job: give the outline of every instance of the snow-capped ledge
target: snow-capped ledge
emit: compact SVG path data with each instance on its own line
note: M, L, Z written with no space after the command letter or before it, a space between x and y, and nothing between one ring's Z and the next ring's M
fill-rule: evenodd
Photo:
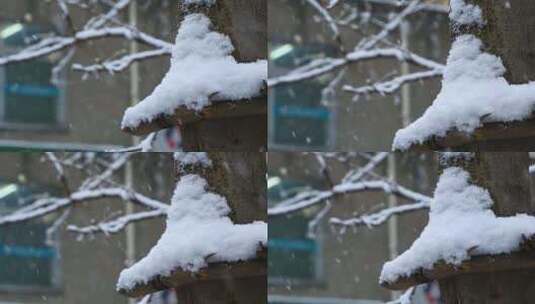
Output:
M258 221L248 224L234 224L228 216L230 210L225 198L217 194L206 191L207 183L203 178L197 175L186 175L181 178L176 187L167 216L167 226L159 241L143 259L121 272L117 285L117 290L128 295L129 291L141 285L148 284L151 280L165 277L177 272L181 272L183 277L191 279L194 273L201 271L213 263L232 262L237 262L255 259L259 250L266 246L267 240L267 223Z
M422 144L433 137L445 137L450 130L455 130L470 134L485 122L506 122L524 120L530 117L535 107L535 82L524 84L509 84L504 78L505 69L499 57L481 51L482 43L478 38L472 35L461 35L454 41L448 57L443 79L441 90L431 106L424 113L421 117L405 128L397 131L393 143L393 150L405 150L416 144Z
M462 262L488 255L508 254L517 251L526 239L534 238L535 232L535 217L524 214L520 214L510 217L497 217L490 208L493 203L488 191L475 185L469 184L469 173L458 167L452 167L444 170L438 182L430 208L429 221L419 237L408 250L393 260L384 264L380 277L380 282L382 286L395 285L395 281L428 272L440 263L444 272L444 265L460 266ZM416 279L416 284L424 281ZM530 260L534 262L532 253ZM487 263L485 268L491 267Z
M176 109L181 107L193 111L199 111L217 101L229 101L250 99L261 94L267 77L267 60L245 63L238 63L231 54L234 49L229 37L211 30L211 21L204 14L190 14L185 17L180 26L172 52L171 64L170 69L159 84L150 95L136 105L127 109L124 115L122 123L122 129L134 129L143 123L149 123L156 118L173 115Z

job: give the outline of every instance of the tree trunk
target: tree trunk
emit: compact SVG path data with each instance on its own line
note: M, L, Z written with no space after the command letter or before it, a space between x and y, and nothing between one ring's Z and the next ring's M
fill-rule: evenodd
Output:
M535 213L535 208L531 199L530 187L531 183L529 176L528 169L530 163L528 152L480 152L470 159L451 159L442 165L448 167L454 165L464 167L470 174L472 182L488 190L494 202L492 209L497 216L510 216L520 213ZM535 272L526 270L517 270L475 274L463 274L439 281L442 298L445 304L507 304L511 303L520 304L532 303L535 298Z
M213 6L199 5L187 5L182 8L182 16L193 13L202 13L209 17L213 24L214 30L229 36L235 48L233 54L238 62L252 62L261 59L267 59L267 5L266 0L217 0ZM182 126L183 140L183 147L185 151L267 151L267 110L263 108L261 113L228 118L216 117L202 120ZM267 104L267 94L262 94L261 98L256 98L250 102Z
M485 24L481 29L476 26L462 26L452 23L452 32L454 37L463 34L472 34L480 38L483 43L486 52L500 57L506 69L504 77L511 84L527 83L535 80L535 38L534 34L535 26L535 0L516 0L512 1L500 0L467 0L466 2L480 7ZM521 128L511 127L508 131L507 136L498 140L481 138L477 139L472 143L455 147L459 151L533 151L535 147L535 141L532 132L527 133ZM531 129L535 128L535 121L523 121Z
M267 221L267 198L265 174L266 170L266 158L265 153L251 152L212 152L208 154L213 164L211 168L205 169L195 168L192 173L196 173L202 176L207 180L210 190L225 197L229 206L232 210L230 216L234 223L242 224L257 221ZM178 303L191 304L232 304L267 303L267 282L266 271L260 274L253 273L247 274L247 278L235 278L230 276L224 280L192 283L177 290ZM181 169L177 164L176 168L177 178Z
M481 8L483 12L483 17L486 23L482 31L477 34L482 40L488 49L487 51L501 58L507 70L505 77L510 83L525 83L535 80L535 38L534 34L535 24L535 1L529 0L516 0L512 1L498 0L478 0L472 2Z
M192 286L186 286L176 291L178 296L178 300L180 304L251 304L249 303L261 304L267 302L267 280L265 276L257 278L237 279L230 278L224 281L206 282Z

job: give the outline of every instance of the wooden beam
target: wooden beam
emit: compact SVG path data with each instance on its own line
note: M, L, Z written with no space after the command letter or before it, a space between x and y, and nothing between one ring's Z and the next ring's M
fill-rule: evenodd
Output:
M408 277L401 277L393 282L382 282L380 286L393 290L404 290L413 286L437 280L449 278L463 274L486 273L507 271L514 270L518 270L535 269L535 238L530 239L532 240L527 241L521 246L522 250L508 254L474 256L469 260L463 262L459 265L448 264L444 261L440 261L434 264L432 269L421 269Z
M421 144L413 146L413 149L418 151L441 150L470 151L480 150L483 145L485 151L500 151L505 150L510 151L512 146L522 148L520 150L516 147L515 151L531 151L535 145L535 118L531 118L523 121L503 122L496 122L484 123L482 127L477 128L471 134L455 130L449 131L445 137L434 137Z
M200 111L196 111L188 109L182 106L176 109L173 115L162 115L150 121L140 123L136 128L123 128L122 131L138 136L145 135L163 129L169 128L174 126L190 124L199 121L220 118L227 118L248 116L261 115L267 115L267 94L262 95L251 99L234 101L223 101L215 102L211 105L206 107Z
M163 290L182 288L191 284L208 281L249 278L267 276L267 248L263 247L258 253L256 259L231 263L213 263L202 269L197 272L191 272L178 269L174 271L168 276L158 276L152 279L148 282L144 284L138 284L131 289L118 289L119 293L128 297L135 298L141 297L151 293Z

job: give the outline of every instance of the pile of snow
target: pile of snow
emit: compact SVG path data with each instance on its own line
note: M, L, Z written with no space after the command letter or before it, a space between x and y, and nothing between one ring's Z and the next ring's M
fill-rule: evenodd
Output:
M500 58L481 51L482 43L478 38L472 35L460 35L454 42L450 51L442 82L442 89L432 104L421 117L405 128L397 131L393 144L393 150L406 150L413 144L422 143L433 136L444 137L449 130L456 129L463 132L470 133L484 122L499 121L503 122L526 119L530 116L534 108L535 100L535 83L531 82L526 84L513 85L508 83L503 77L505 69Z
M203 167L207 168L212 166L212 162L209 158L206 152L175 152L174 155L174 159L179 162L181 167L192 165L199 165Z
M148 122L162 115L170 115L174 113L175 109L182 106L192 110L200 111L206 106L210 105L212 101L249 99L258 95L263 87L267 76L267 60L260 60L249 63L238 63L231 55L234 48L228 36L211 31L211 22L204 14L190 14L182 21L172 52L171 65L170 69L161 82L149 96L136 105L127 109L123 118L122 128L134 128L143 122Z
M228 216L230 210L225 198L217 194L206 191L207 182L201 177L197 175L186 175L181 178L176 187L168 213L167 226L165 231L158 242L144 258L129 268L122 271L117 284L117 289L131 289L137 284L146 283L156 276L161 275L165 276L178 269L186 271L195 272L213 262L232 262L246 260L254 258L261 244L265 246L267 241L267 225L264 221L241 225L234 224Z
M466 25L475 24L480 26L484 26L484 21L482 17L482 12L478 5L467 4L464 0L450 0L450 7L451 9L449 15L449 19L455 23L462 25Z
M490 208L493 203L488 191L475 185L469 184L469 173L458 167L452 167L444 170L438 182L430 208L429 222L419 237L408 250L393 260L384 264L380 277L380 282L392 282L401 277L406 277L421 269L432 269L434 263L442 260L448 263L457 265L475 255L511 253L510 252L517 250L524 237L535 235L535 217L521 214L511 217L497 217Z

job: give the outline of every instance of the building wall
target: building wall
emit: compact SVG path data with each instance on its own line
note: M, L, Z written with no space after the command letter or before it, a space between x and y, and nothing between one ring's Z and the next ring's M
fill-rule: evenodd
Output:
M98 75L88 75L66 68L65 123L63 127L50 130L12 129L0 128L0 144L5 140L15 140L49 142L78 143L105 145L131 145L131 137L121 132L120 125L124 111L131 104L130 91L130 76L128 69L123 72L112 75L105 72ZM59 31L68 32L55 1L23 0L19 1L7 1L3 4L0 16L0 22L21 22L51 25ZM178 8L177 1L152 1L148 4L139 5L138 12L139 29L165 40L174 41L177 29ZM97 41L79 44L71 63L91 64L129 53L129 41L115 38L107 38ZM165 57L140 62L140 99L149 94L167 70L169 65L169 58ZM78 9L72 5L71 12L74 28L82 28L86 21L94 15L86 10ZM129 21L126 9L122 16L122 20ZM52 55L56 57L64 57L67 51ZM141 51L145 46L140 46Z
M79 225L90 224L94 220L105 219L124 211L125 205L122 201L106 199L77 205L72 211L59 236L59 243L61 288L57 290L46 292L39 291L21 292L5 290L0 292L0 303L81 303L127 303L127 299L116 292L115 287L120 271L126 267L126 240L125 231L109 236L99 234L81 239L75 234L65 231L65 225L74 224ZM134 178L135 190L168 203L174 187L172 153L146 153L133 156ZM58 187L55 172L48 162L43 162L44 155L40 153L0 153L0 163L4 164L0 176L1 180L16 181L25 180L29 183ZM135 255L137 260L145 256L159 238L164 228L164 219L160 218L135 224ZM80 181L75 178L69 181L74 186ZM121 172L119 177L119 181L125 172Z
M396 216L397 223L394 227L397 233L391 234L388 227L392 222L371 228L362 226L342 232L330 226L327 221L331 217L347 218L354 214L364 214L379 210L387 204L388 196L379 192L365 192L341 196L331 201L332 208L321 221L317 237L320 248L319 263L324 272L318 281L305 283L288 280L270 280L269 294L286 296L378 300L388 300L391 292L379 286L378 279L383 264L390 259L392 253L389 248L389 243L393 237L397 240L397 253L401 253L409 247L427 222L426 210ZM280 152L269 152L268 170L271 176L278 175L290 180L299 181L309 185L316 189L326 189L327 185L322 180L317 162L312 155L304 156L300 153ZM397 181L402 185L428 195L434 190L436 179L436 160L432 153L410 153L396 156ZM351 166L336 164L330 167L333 178L337 182ZM318 207L311 207L295 214L306 214L309 213L311 217L319 211ZM387 175L386 162L377 169L379 173ZM270 229L274 229L275 222L273 216L270 220ZM292 228L280 227L290 234ZM398 204L406 203L406 201L399 199ZM287 215L290 220L294 215ZM276 259L269 262L276 263Z
M277 128L273 110L270 114L270 148L278 150L312 150L361 151L389 151L395 132L403 126L402 108L403 98L401 92L384 96L372 94L355 99L353 95L342 90L342 85L364 86L371 81L383 80L394 71L396 76L402 73L399 61L388 59L380 59L348 65L339 83L335 88L336 94L329 97L327 101L331 124L328 132L329 138L325 146L315 147L313 142L301 140L301 144L280 145L273 136ZM342 54L331 53L328 49L337 48L337 42L333 40L331 30L306 1L278 0L269 2L269 35L270 53L285 42L296 47L315 45L320 47L315 51L319 57L338 57ZM448 19L446 13L422 12L408 18L405 27L407 34L402 37L399 31L393 32L390 39L394 41L405 40L409 50L428 58L444 63L449 49L449 38ZM408 117L410 121L417 119L433 100L440 88L440 78L424 81L405 86L407 100L411 109ZM351 51L364 36L356 31L340 25L341 40L346 51ZM323 127L318 124L312 124L303 131L296 124L282 131L293 135L296 141L313 128L316 132ZM317 78L303 81L303 85L311 87L318 81L323 81L324 88L329 80L340 74L341 69ZM375 4L371 5L374 16L387 16L395 12L388 6ZM270 63L269 73L271 77L283 75L288 71ZM358 25L361 32L373 32L378 29L368 25ZM306 98L314 98L319 106L320 93L316 93L313 97L301 95L298 99L300 103ZM284 102L275 96L270 96L270 110L277 103ZM363 12L359 0L346 3L356 8L358 12ZM271 88L271 93L291 85L283 85ZM409 67L409 72L417 71L417 67ZM332 15L337 16L336 8Z

